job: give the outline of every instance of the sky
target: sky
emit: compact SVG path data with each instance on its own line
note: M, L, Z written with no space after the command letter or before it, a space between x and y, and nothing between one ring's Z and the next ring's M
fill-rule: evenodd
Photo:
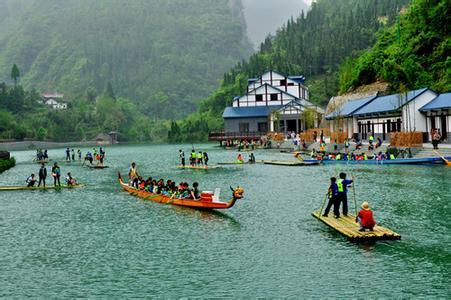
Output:
M249 37L256 49L269 33L275 33L277 29L281 27L291 16L297 17L303 9L306 11L313 0L242 0L244 7L244 12L247 24Z

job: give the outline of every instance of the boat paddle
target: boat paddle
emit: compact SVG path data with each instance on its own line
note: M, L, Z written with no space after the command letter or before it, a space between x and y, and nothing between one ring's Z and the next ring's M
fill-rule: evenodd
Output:
M356 200L355 185L355 176L354 178L353 174L351 174L352 179L353 183L352 182L353 194L353 198L355 210L355 215L357 218L357 207Z
M432 151L441 158L446 165L451 165L451 161L449 161L437 151L435 150Z

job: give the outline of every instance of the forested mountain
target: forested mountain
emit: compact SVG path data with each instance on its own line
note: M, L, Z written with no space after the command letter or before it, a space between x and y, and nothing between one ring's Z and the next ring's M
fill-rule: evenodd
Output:
M218 84L218 80L228 68L251 53L251 46L247 39L241 0L132 0L113 0L103 1L81 0L0 0L0 82L10 80L11 65L16 64L22 72L21 83L26 89L35 88L40 91L62 92L74 99L88 90L91 94L102 92L110 81L117 95L135 100L146 114L152 116L177 118L193 111L199 99L208 95Z
M257 76L270 69L290 75L304 74L307 79L307 84L310 88L311 101L324 106L329 98L338 92L338 70L341 63L348 57L355 57L359 52L372 46L376 41L376 32L380 29L395 23L397 14L402 7L409 5L409 0L319 0L312 3L311 9L306 15L302 14L297 18L292 18L279 30L275 36L270 36L262 43L258 52L254 54L247 60L242 61L229 71L225 73L221 87L202 102L198 112L188 117L184 121L172 124L172 129L169 135L173 140L183 139L192 140L205 138L208 131L222 129L222 120L221 115L225 106L231 103L233 96L244 94L248 78Z
M450 0L431 1L427 0L414 0L409 8L400 14L398 22L394 25L379 32L377 42L374 47L364 52L360 57L348 61L342 66L340 74L340 87L343 92L361 85L373 82L379 79L389 82L393 90L397 91L410 90L425 87L429 87L439 92L449 92L451 88L451 21Z

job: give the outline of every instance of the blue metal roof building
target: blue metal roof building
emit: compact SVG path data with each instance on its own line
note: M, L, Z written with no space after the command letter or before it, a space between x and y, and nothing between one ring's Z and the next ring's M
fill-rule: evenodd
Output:
M380 114L399 111L401 107L408 103L425 92L429 88L424 88L420 89L407 92L407 94L403 93L384 96L381 96L376 98L354 112L353 111L353 115L357 116L368 115Z
M283 107L282 105L279 105L275 106L268 106L246 107L226 107L224 111L223 116L224 119L245 118L255 118L268 117L271 112L279 109Z
M351 117L353 113L361 108L373 100L378 96L376 95L373 96L367 97L359 99L349 101L342 106L341 108L336 110L325 117L327 121L328 120L334 119L338 117Z
M425 112L433 110L442 110L451 109L451 93L443 93L445 94L441 94L433 100L421 108L420 107L420 111Z

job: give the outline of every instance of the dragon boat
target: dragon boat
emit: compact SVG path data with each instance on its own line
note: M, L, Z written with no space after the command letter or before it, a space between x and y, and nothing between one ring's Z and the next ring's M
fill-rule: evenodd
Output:
M205 191L201 193L201 197L199 200L187 199L178 199L174 198L172 199L168 196L159 194L155 194L144 190L140 190L130 186L122 180L121 174L118 173L119 184L121 185L122 189L126 191L131 195L141 198L141 199L165 204L171 205L188 207L196 209L206 210L221 209L228 209L234 206L237 200L242 199L244 194L244 190L240 187L233 189L231 186L232 194L232 199L227 202L223 202L219 200L219 194L220 190L218 187L215 191L215 193Z

